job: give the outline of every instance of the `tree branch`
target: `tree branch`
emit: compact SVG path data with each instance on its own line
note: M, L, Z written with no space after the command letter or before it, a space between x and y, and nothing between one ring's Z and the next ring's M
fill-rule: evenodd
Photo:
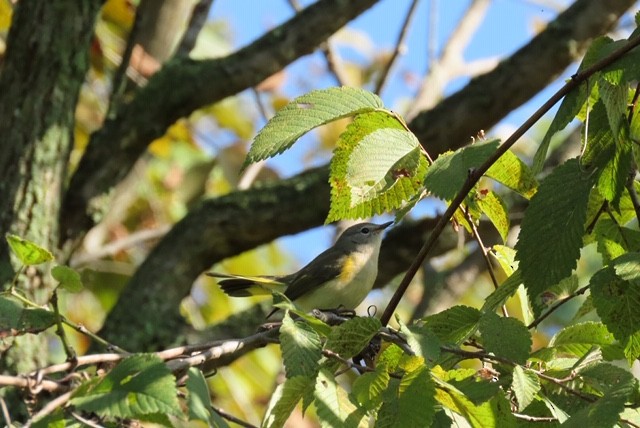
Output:
M125 176L153 140L163 135L166 129L178 119L198 109L256 85L300 57L313 52L315 48L341 27L376 3L378 0L321 0L302 11L290 20L266 34L248 46L225 58L196 61L186 58L177 58L166 64L163 69L152 77L144 88L139 89L131 102L124 104L114 117L108 119L100 130L93 134L85 153L71 181L65 197L61 219L62 242L81 236L93 225L88 213L93 201L106 193Z

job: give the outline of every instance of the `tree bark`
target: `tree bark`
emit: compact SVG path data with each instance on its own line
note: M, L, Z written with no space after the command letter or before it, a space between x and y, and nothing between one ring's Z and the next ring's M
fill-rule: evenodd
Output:
M62 185L65 178L69 154L73 144L74 114L79 92L89 65L88 54L96 17L103 1L55 1L22 0L17 5L8 37L6 55L0 77L0 137L3 147L0 151L0 169L3 175L0 185L0 230L21 236L53 251L58 241L58 224ZM25 373L48 362L46 335L25 335L12 340L5 340L0 350L0 372ZM51 285L43 269L29 268L18 283L20 291L40 304L46 303L51 293ZM19 266L12 261L4 235L0 241L0 279L4 289L13 278Z

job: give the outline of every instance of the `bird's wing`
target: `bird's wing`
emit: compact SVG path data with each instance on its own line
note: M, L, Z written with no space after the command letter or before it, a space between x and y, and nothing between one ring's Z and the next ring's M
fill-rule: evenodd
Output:
M246 297L256 295L270 295L272 290L284 291L285 284L279 280L282 277L268 276L247 276L209 272L205 275L222 279L218 283L223 292L229 296L238 297Z
M313 260L299 271L295 273L282 278L282 282L288 283L289 285L284 293L286 297L293 301L303 295L317 288L323 284L338 277L341 273L341 267L347 254L341 254L336 258L335 249L331 255L327 250L320 254Z

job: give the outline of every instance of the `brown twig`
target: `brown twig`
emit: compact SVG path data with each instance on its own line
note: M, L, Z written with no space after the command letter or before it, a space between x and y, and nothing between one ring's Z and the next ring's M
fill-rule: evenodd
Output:
M181 40L176 49L174 56L177 57L187 57L194 47L197 39L207 19L213 0L199 0L192 9L190 20Z
M223 418L240 426L246 428L258 428L257 426L249 423L234 416L219 408L212 406L211 405L211 409Z
M577 290L571 294L559 300L546 312L530 323L527 327L529 329L535 328L537 326L552 313L567 302L576 297L585 293L588 288L589 290L589 284Z
M553 95L508 138L481 166L471 172L463 186L440 219L429 237L410 266L393 296L383 314L381 320L383 326L389 322L408 286L428 254L435 245L436 240L469 192L487 170L507 151L539 120L559 101L595 73L614 62L636 46L640 45L640 35L629 41L623 46L584 70L572 76L571 80L568 82Z
M390 71L399 55L406 49L405 44L405 40L408 34L408 30L420 0L413 0L407 12L395 45L392 55L386 63L380 75L373 92L380 95L387 81Z

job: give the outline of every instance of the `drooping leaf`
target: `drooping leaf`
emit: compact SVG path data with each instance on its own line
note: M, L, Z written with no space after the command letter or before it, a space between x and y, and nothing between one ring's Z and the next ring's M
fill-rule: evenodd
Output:
M489 169L485 175L493 179L521 195L529 200L537 191L538 183L532 171L519 157L509 150L502 155Z
M6 234L6 239L13 254L19 259L22 264L26 266L39 264L53 260L53 256L51 252L33 242L12 234Z
M315 379L302 376L295 377L287 378L283 384L278 385L272 396L262 424L262 426L270 428L282 428L300 400L315 383Z
M336 381L332 373L325 369L321 369L316 383L315 392L315 401L316 413L321 423L321 427L342 427L346 428L353 427L364 427L368 426L366 419L366 413L365 409L358 405L355 399L348 394Z
M351 87L335 87L326 89L313 91L295 99L279 111L256 136L245 161L245 167L251 163L266 159L281 153L291 147L296 140L309 131L323 124L345 117L382 108L383 104L379 97L367 91Z
M71 403L79 409L107 417L144 419L148 417L153 418L157 415L171 415L180 416L182 412L177 397L175 378L169 369L160 358L151 354L141 354L129 357L123 360L109 373L97 382L93 383L86 389L79 389L71 399Z
M51 271L51 276L59 282L61 287L67 291L73 293L77 293L83 290L83 286L80 274L75 270L69 267L61 265L58 265L53 267Z
M229 425L216 412L212 410L211 403L211 398L206 380L202 372L198 368L191 367L188 371L188 375L186 383L186 387L188 392L187 403L189 420L201 420L208 424L208 426L216 428L229 428Z
M435 196L447 201L452 200L467 180L470 170L479 166L491 156L496 150L499 144L499 140L493 140L461 148L452 153L451 152L441 154L428 169L425 178L425 188Z
M597 80L600 97L605 106L609 126L614 136L619 135L621 127L626 120L627 102L627 84L622 82L623 73L619 69L601 74L601 78Z
M282 325L280 329L280 341L284 365L287 378L302 376L313 378L316 376L320 366L319 362L322 356L322 347L319 335L309 326L304 322L292 320L288 312L283 319Z
M525 369L518 365L514 366L513 374L512 389L516 396L518 403L518 409L521 413L534 399L541 387L539 380L536 374L529 369Z
M436 367L433 371L436 376L446 382L456 390L460 392L476 406L490 400L493 396L494 397L500 388L499 384L495 382L487 380L478 375L478 371L473 369L453 369L445 372Z
M364 218L399 208L420 191L427 168L427 161L421 150L418 140L402 123L395 115L385 111L374 111L366 113L359 114L340 137L331 162L330 180L332 191L331 206L327 222L348 218Z
M518 269L508 278L493 292L486 298L482 308L482 312L494 312L497 308L501 306L514 294L515 294L522 282L520 271Z
M477 197L476 202L482 211L495 227L503 241L505 242L509 231L510 223L508 212L506 205L500 196L496 192L490 191L482 196Z
M565 128L577 115L589 97L590 93L594 86L595 76L588 81L582 84L565 96L557 112L534 157L532 169L534 174L541 173L551 140L553 135ZM613 42L609 37L601 37L594 40L587 51L579 68L578 72L583 70L601 58L604 53L607 46Z
M501 317L491 312L484 314L479 323L479 331L482 336L482 342L486 350L493 353L498 356L503 357L518 363L523 364L527 359L529 355L532 343L531 334L524 324L516 318L506 317Z
M399 427L421 427L430 426L435 413L435 387L428 370L423 364L422 366L404 374L400 382L398 393L398 419L394 426Z
M536 315L542 307L537 297L550 287L569 275L576 266L582 244L589 195L593 182L593 176L581 168L577 159L572 159L555 169L542 183L526 211L515 248L517 252L516 258L519 262L519 269Z
M13 336L17 336L29 333L35 334L43 331L55 325L57 321L57 317L55 313L48 310L36 308L25 308L21 302L14 297L6 296L0 296L0 339Z
M430 330L439 338L442 343L447 343L460 344L475 332L478 322L482 316L481 312L474 308L458 305L445 310L439 313L423 318L424 323L424 327Z
M421 357L426 361L433 361L437 360L440 354L440 341L438 337L425 326L413 324L408 326L401 322L400 323L400 331L404 336L408 344L417 356Z
M590 286L593 302L598 314L607 328L618 340L623 341L640 330L640 313L637 309L640 302L640 253L628 253L613 260L610 265L605 267L592 276Z

